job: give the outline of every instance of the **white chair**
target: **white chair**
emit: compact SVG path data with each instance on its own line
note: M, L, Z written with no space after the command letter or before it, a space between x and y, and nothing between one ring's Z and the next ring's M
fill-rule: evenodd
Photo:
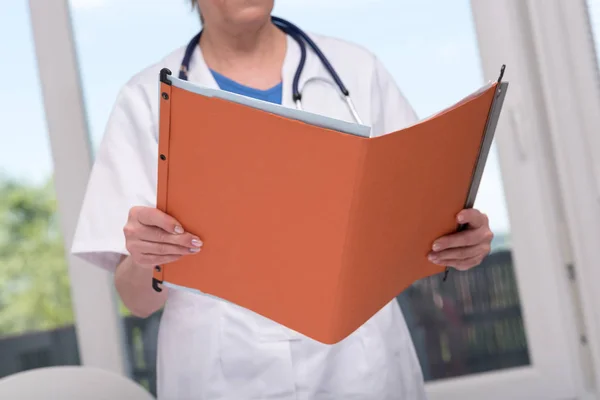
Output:
M0 380L0 399L15 400L116 400L122 399L133 400L154 400L154 397L139 384L120 375L96 368L72 366L39 368L10 375Z

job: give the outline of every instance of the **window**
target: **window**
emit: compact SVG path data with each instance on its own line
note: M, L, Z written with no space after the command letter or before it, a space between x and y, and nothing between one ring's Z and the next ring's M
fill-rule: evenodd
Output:
M0 16L0 37L7 39L0 42L0 52L5 60L14 60L0 63L0 75L6 77L0 90L0 119L3 123L0 145L0 352L0 377L38 367L80 364L71 306L70 285L64 247L58 222L50 147L46 129L27 6L25 0L6 3Z

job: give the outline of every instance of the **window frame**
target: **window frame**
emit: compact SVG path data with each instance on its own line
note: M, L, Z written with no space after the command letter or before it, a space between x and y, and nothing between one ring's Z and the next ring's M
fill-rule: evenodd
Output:
M71 294L81 364L105 369L127 375L129 368L125 350L123 326L118 314L118 305L111 274L71 255L70 250L93 161L86 116L80 81L80 75L73 37L69 4L67 0L57 1L43 1L29 0L29 8L35 49L54 168L54 182L58 206L59 219L69 271Z

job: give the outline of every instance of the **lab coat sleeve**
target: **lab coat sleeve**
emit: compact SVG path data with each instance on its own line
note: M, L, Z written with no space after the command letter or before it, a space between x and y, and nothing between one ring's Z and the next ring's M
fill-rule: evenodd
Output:
M151 112L150 101L141 86L129 83L120 92L111 114L93 166L80 214L72 246L72 253L96 265L113 272L123 256L129 254L126 248L123 228L126 223L130 208L134 206L156 206L157 154L158 150L156 122Z
M417 115L412 107L399 88L391 75L379 60L375 57L372 79L372 107L371 111L372 119L372 136L379 136L402 129L418 121Z

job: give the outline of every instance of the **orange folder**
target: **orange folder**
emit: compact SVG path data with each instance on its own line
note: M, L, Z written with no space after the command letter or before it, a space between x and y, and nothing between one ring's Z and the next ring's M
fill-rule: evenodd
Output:
M198 290L241 306L322 343L333 344L348 336L416 280L442 272L445 268L429 263L427 256L435 239L457 230L455 215L474 201L508 83L499 80L434 117L399 131L372 138L360 137L313 125L219 98L200 95L177 83L166 68L161 73L158 192L157 207L180 221L186 230L199 236L205 242L201 252L155 268L153 287L160 292L162 284Z

